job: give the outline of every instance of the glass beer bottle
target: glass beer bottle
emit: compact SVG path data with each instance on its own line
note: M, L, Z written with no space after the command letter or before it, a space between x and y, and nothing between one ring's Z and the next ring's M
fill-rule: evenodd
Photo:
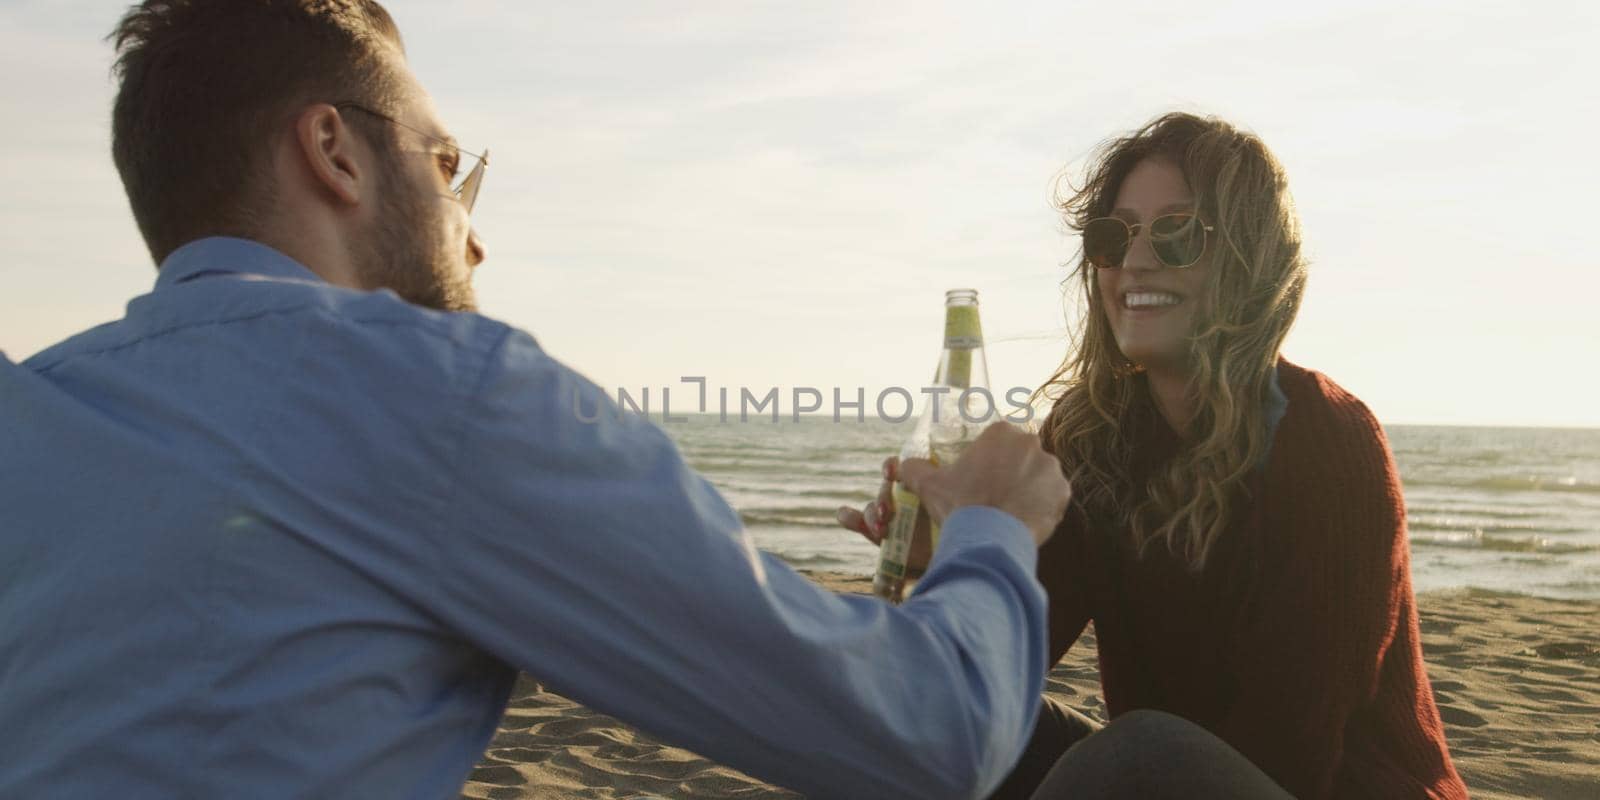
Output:
M986 425L998 416L993 397L988 388L988 372L980 325L976 289L959 289L946 292L944 345L933 383L923 391L928 397L921 416L899 454L900 459L927 458L936 463L953 463ZM895 512L880 547L880 556L873 586L875 595L898 602L907 577L907 562L920 509L920 500L897 480L892 490ZM939 528L931 525L932 545L937 546Z

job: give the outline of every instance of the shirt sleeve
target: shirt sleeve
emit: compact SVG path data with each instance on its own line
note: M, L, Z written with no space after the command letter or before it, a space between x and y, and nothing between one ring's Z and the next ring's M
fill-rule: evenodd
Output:
M1328 797L1344 754L1344 736L1351 719L1376 696L1381 672L1398 629L1401 610L1410 593L1409 558L1399 475L1379 424L1362 403L1346 395L1331 409L1297 421L1303 434L1272 468L1293 476L1292 485L1310 488L1285 531L1264 531L1268 556L1262 602L1235 650L1240 698L1218 731L1298 798Z
M512 331L491 356L461 428L454 495L438 528L438 616L467 639L580 703L762 779L820 797L980 797L1000 782L1028 739L1045 674L1044 595L1033 575L1036 553L1032 538L1017 519L991 508L962 508L948 517L940 550L914 593L902 606L826 592L772 556L757 551L736 514L706 481L688 468L666 435L637 414L622 414L600 389L550 358L527 335Z

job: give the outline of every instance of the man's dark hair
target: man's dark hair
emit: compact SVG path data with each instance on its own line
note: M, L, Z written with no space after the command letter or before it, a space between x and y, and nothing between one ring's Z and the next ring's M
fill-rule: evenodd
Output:
M384 7L371 0L148 0L130 8L110 36L118 52L114 72L121 82L113 110L113 155L140 231L157 265L182 244L209 235L258 236L261 217L273 201L270 143L297 110L310 103L353 101L378 110L392 106L396 90L395 65L404 53L398 29ZM356 123L366 135L385 142L389 135L379 125Z

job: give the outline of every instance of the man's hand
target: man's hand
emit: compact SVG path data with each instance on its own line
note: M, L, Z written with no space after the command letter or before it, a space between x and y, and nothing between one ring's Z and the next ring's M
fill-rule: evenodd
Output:
M1027 526L1040 546L1050 538L1063 515L1071 496L1070 484L1063 475L1058 460L1044 451L1038 436L1004 422L997 422L986 428L953 465L938 468L925 459L911 459L899 464L899 478L919 499L934 521L941 523L954 509L975 505L992 507L1010 514Z

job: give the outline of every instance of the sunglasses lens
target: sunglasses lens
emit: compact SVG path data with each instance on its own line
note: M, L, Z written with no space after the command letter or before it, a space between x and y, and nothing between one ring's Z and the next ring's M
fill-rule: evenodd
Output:
M1099 218L1089 222L1082 231L1083 244L1085 255L1090 264L1100 269L1110 269L1119 268L1123 263L1129 247L1129 228L1121 220L1113 218Z
M486 167L487 151L460 184L455 193L470 214L475 203Z
M1206 243L1206 230L1194 214L1169 214L1157 218L1151 222L1149 232L1152 247L1158 259L1167 267L1187 267L1197 262L1203 254Z

